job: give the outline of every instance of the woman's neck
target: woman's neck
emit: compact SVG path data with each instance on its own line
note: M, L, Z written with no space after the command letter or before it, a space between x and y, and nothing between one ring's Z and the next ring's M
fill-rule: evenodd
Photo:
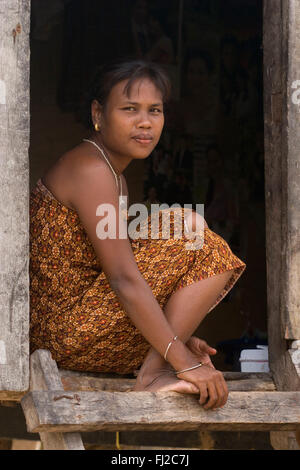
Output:
M117 175L119 177L128 165L129 164L132 159L131 158L129 162L124 158L121 162L121 157L114 155L114 153L107 149L99 133L93 133L91 136L91 140L93 140L99 147L103 149L105 155L109 161L113 169Z

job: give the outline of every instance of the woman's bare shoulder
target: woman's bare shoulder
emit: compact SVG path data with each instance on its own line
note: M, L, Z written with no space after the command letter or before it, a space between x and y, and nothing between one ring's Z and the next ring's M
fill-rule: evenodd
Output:
M95 167L99 165L105 167L105 164L94 149L89 145L83 142L75 147L63 153L53 165L46 171L42 177L42 182L61 203L72 209L74 209L71 201L73 193L76 189L74 186L74 180L77 175L82 173L87 169Z
M88 143L82 142L75 147L69 150L62 155L57 162L57 163L61 165L62 169L67 172L74 171L79 171L85 168L88 168L94 165L98 165L104 163L99 151Z

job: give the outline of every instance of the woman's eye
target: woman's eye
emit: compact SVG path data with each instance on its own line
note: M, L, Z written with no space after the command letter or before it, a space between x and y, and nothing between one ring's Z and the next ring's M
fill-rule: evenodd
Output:
M150 113L151 112L155 114L158 114L162 112L159 108L154 108L150 109ZM132 106L123 108L125 110L132 111L136 111L136 108Z

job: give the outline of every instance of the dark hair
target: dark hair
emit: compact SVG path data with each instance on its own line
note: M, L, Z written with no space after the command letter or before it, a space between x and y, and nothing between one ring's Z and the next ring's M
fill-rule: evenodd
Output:
M163 103L167 103L171 95L171 83L167 74L163 68L156 63L144 60L126 59L109 62L97 68L94 73L87 90L83 98L83 102L81 108L81 121L85 124L87 128L93 128L91 113L91 105L93 100L97 100L105 109L108 97L113 87L123 80L128 80L126 85L124 91L128 96L135 81L142 78L149 78L162 94Z

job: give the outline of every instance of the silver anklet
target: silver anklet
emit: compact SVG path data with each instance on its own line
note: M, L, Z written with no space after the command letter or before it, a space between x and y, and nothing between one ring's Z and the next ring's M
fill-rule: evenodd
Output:
M175 375L191 370L198 368L204 365L203 364L201 361L200 363L192 367L184 369L180 371L175 371Z

